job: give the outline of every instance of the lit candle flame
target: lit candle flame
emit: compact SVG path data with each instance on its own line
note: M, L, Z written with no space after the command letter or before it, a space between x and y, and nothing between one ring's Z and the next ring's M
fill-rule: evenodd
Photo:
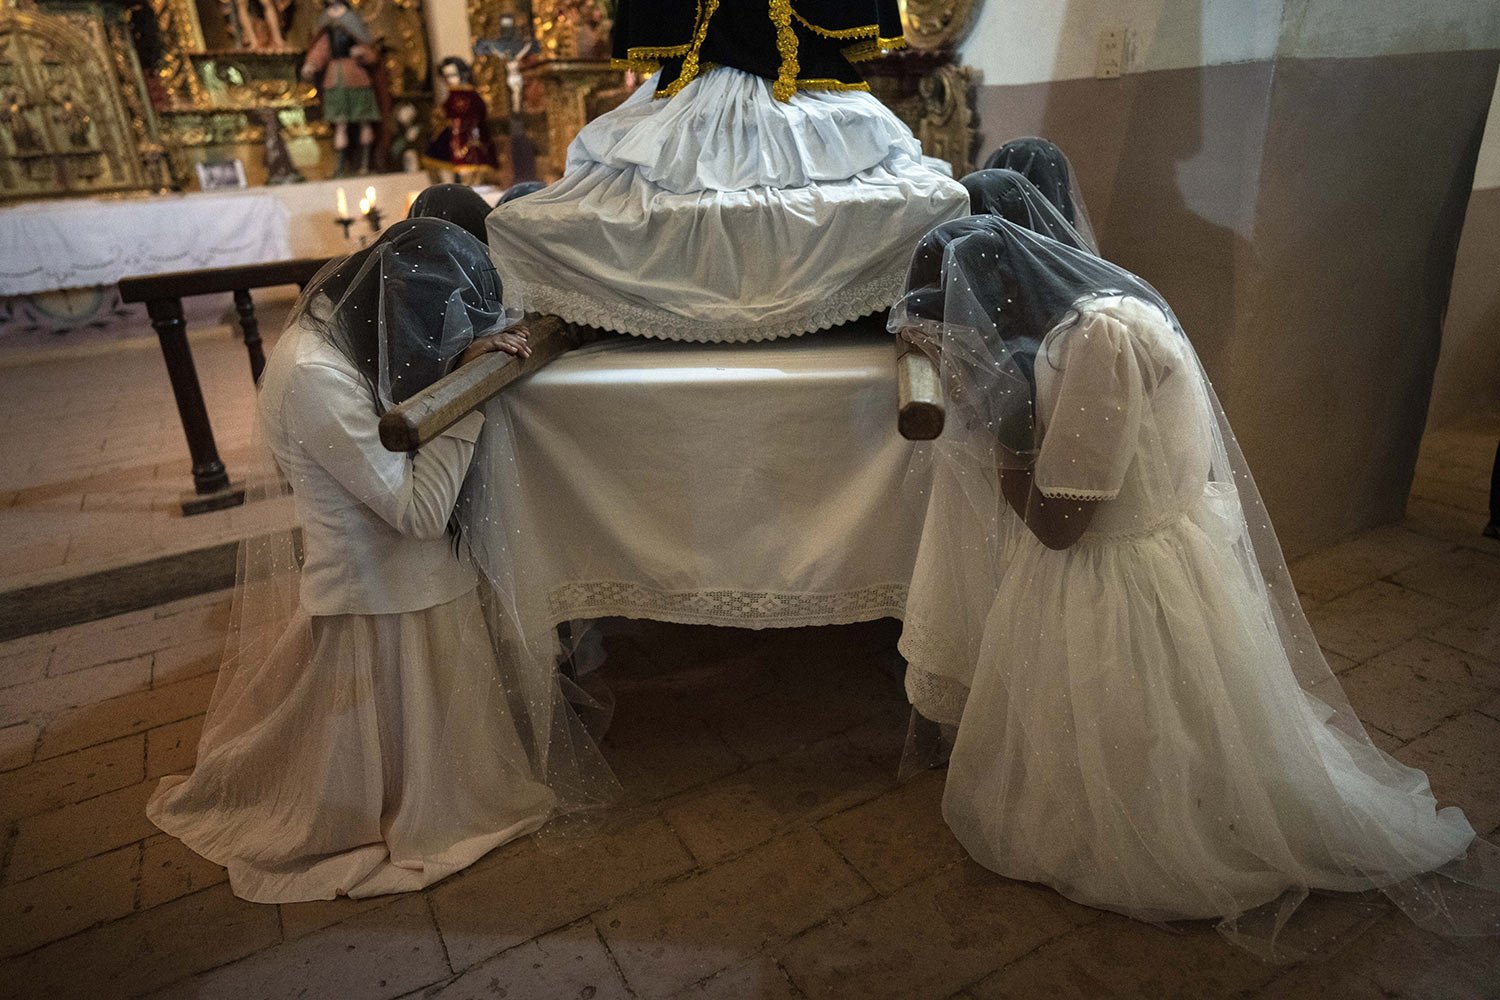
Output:
M366 188L365 199L370 207L375 207L377 200L377 193L374 186L370 186Z
M361 214L366 216L370 213L371 205L368 198L361 198L359 205Z
M336 192L337 216L341 219L345 219L349 217L347 196L344 188L339 187Z

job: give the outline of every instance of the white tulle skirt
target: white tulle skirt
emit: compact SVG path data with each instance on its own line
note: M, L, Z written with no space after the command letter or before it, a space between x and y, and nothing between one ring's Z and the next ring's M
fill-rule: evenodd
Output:
M966 190L924 156L910 130L874 97L861 91L802 91L787 103L774 100L770 82L726 66L702 74L670 100L654 100L651 80L619 108L587 125L569 148L566 176L543 190L499 207L488 219L490 244L509 309L556 314L569 321L642 336L695 341L750 341L797 335L841 324L888 307L900 296L915 243L933 226L968 213Z
M1301 689L1277 640L1264 591L1250 587L1210 501L1159 530L1138 537L1089 539L1065 551L1049 551L1025 531L1013 534L949 767L943 810L949 826L977 861L1006 876L1049 884L1075 901L1149 920L1232 916L1298 889L1367 890L1428 872L1463 854L1476 835L1458 808L1437 809L1425 774L1397 763L1358 734L1329 725L1333 712Z
M422 888L469 865L489 851L540 826L553 810L554 794L535 780L503 687L474 591L459 599L427 610L392 615L298 618L232 697L217 697L205 725L193 774L164 778L146 809L152 822L205 857L226 867L234 894L255 902L286 902L409 891Z

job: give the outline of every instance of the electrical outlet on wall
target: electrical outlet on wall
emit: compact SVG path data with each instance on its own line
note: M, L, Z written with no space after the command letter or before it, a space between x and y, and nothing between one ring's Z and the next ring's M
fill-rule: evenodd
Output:
M1125 68L1126 54L1126 29L1122 27L1109 27L1101 31L1097 56L1096 75L1097 79L1115 79L1122 76Z

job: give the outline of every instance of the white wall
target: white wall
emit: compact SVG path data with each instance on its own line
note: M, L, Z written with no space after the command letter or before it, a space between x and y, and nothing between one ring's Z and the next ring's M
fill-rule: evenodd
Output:
M960 49L965 62L983 71L986 85L1011 85L1093 77L1100 35L1106 28L1121 27L1128 31L1126 72L1173 69L1270 59L1278 55L1291 58L1350 57L1500 47L1500 3L1495 0L984 0L975 27Z
M1491 108L1476 170L1474 189L1500 188L1500 82L1498 82Z
M466 0L424 0L424 14L434 67L448 56L459 56L469 61L473 59Z
M961 47L962 61L983 71L985 85L1009 85L1094 77L1100 34L1116 26L1127 29L1127 73L1269 59L1276 53L1283 0L984 0L974 28Z
M1500 46L1500 4L1492 0L1285 0L1280 55L1293 58L1346 57L1468 50Z

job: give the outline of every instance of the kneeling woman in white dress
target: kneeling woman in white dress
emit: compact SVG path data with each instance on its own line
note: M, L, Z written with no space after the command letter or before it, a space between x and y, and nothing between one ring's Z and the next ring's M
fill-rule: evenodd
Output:
M539 828L560 805L556 788L569 783L545 754L565 707L555 677L517 676L516 662L498 654L465 545L448 525L485 418L472 413L414 455L388 453L377 440L380 413L443 376L453 365L488 350L527 353L523 333L482 336L501 320L499 281L482 244L450 222L421 218L394 224L374 246L328 266L310 285L267 364L258 398L262 433L292 493L301 533L300 556L291 530L244 542L231 637L190 776L165 777L147 808L152 821L227 870L234 893L252 901L277 903L418 889L468 865L494 847Z
M1376 749L1349 707L1301 611L1262 502L1194 351L1165 302L1145 282L1097 257L997 216L951 223L940 269L918 257L912 291L890 321L936 353L950 389L950 429L940 453L996 536L1000 572L971 674L965 699L946 698L959 723L942 805L946 822L974 858L1002 875L1049 884L1079 902L1150 920L1225 917L1224 929L1261 946L1308 890L1383 890L1426 926L1463 933L1494 932L1496 915L1494 883L1493 854L1456 807L1438 810L1426 776Z

